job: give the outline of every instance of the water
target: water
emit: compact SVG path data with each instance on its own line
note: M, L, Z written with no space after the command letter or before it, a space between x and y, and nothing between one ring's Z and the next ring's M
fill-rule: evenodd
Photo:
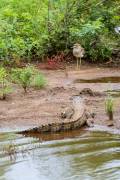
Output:
M92 79L77 79L73 82L76 83L120 83L120 77L118 76L110 76L108 77L103 77Z
M1 133L0 136L0 180L107 180L120 180L120 135L113 135L103 132L90 132L83 130L75 131L64 133L48 135L28 134L25 135L12 133Z

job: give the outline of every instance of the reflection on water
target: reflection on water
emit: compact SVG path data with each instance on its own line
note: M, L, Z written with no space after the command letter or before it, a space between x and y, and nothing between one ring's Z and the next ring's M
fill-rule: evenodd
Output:
M48 180L96 180L107 180L105 179L114 180L119 180L120 176L120 135L112 135L107 133L99 132L90 132L83 130L76 130L78 131L66 132L67 133L47 134L42 135L36 134L25 134L25 135L9 133L1 133L0 136L0 180Z

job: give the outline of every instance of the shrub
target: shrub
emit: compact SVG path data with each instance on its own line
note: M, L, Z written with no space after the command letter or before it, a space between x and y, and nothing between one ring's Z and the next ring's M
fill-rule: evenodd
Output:
M107 36L107 32L106 34L107 29L105 28L103 23L102 23L101 19L98 19L94 21L90 21L82 26L80 29L72 29L72 34L70 35L75 35L74 39L75 38L79 38L78 39L83 46L84 48L85 46L86 53L86 57L89 57L92 61L96 61L97 60L102 61L110 58L114 47L116 46L115 41L111 35Z
M0 98L3 100L5 100L8 93L9 94L12 90L9 83L8 79L8 75L5 69L6 68L1 67L0 70Z
M58 54L51 56L53 57L48 58L47 56L47 64L46 68L49 69L55 70L56 69L63 69L64 68L63 64L65 61L65 54L62 52L61 52L57 53Z
M46 81L43 75L39 73L38 73L34 75L33 79L32 86L38 89L39 89L43 88L46 84Z
M22 89L23 87L25 93L27 93L27 89L31 86L33 86L37 88L41 88L45 86L46 82L46 81L43 75L39 73L39 71L33 66L28 66L24 68L20 68L12 69L12 80L16 83L17 83L22 86Z
M13 59L16 63L20 63L21 58L27 60L35 59L49 55L51 56L59 51L70 51L70 47L77 41L81 43L85 49L87 58L91 58L93 61L100 59L104 60L111 56L111 52L114 47L115 46L111 44L111 40L115 42L116 46L119 45L119 41L116 40L120 38L120 36L114 32L114 28L119 25L120 18L119 13L119 0L111 0L105 1L93 0L89 1L79 0L59 0L54 1L42 0L43 1L37 0L1 0L0 3L0 60Z
M105 102L105 106L106 112L109 118L109 120L113 120L113 100L111 96L109 94Z
M14 69L12 69L12 77L13 81L21 85L24 90L25 93L27 93L27 89L30 85L32 77L34 72L34 68L30 66L26 67L22 69L18 68Z

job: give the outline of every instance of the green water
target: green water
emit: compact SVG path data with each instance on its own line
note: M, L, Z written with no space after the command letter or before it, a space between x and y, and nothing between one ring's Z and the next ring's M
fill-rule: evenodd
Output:
M0 180L108 180L120 180L120 135L113 135L103 132L91 132L83 130L78 130L71 132L49 135L51 134L45 135L31 134L25 135L10 133L1 133L0 136Z

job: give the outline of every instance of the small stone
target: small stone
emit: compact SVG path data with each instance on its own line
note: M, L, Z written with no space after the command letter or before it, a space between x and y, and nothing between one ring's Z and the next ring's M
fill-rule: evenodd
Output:
M91 113L91 117L94 119L96 114L95 113Z
M107 126L113 126L114 124L112 120L107 122Z
M94 96L94 92L89 88L85 88L81 91L80 92L79 94L81 95L85 95Z

